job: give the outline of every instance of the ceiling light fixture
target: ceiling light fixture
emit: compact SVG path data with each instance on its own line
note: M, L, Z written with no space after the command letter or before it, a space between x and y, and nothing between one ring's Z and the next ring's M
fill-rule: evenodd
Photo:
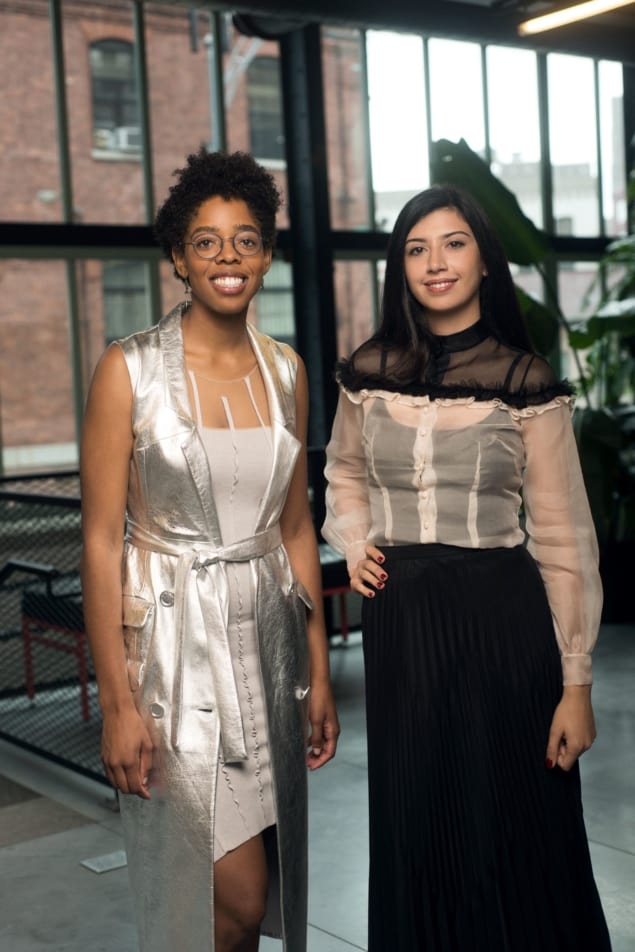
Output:
M528 35L545 31L604 13L619 8L633 4L633 0L588 0L581 3L527 20L519 24L517 29L520 35Z

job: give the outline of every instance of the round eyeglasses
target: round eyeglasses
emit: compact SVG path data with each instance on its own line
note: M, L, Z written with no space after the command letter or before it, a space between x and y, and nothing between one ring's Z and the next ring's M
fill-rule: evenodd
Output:
M195 253L201 258L208 260L214 259L221 253L225 241L229 241L233 247L235 253L241 257L256 255L263 249L262 237L258 232L250 230L244 230L226 238L213 234L200 235L192 241L183 241L182 245L191 245Z

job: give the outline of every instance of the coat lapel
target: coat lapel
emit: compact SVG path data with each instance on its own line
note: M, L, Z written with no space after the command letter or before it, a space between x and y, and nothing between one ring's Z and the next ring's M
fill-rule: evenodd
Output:
M206 525L206 534L215 546L222 546L222 539L213 492L211 474L207 457L192 414L186 381L185 360L181 321L186 306L180 303L158 325L159 335L164 367L166 391L166 402L183 421L187 428L181 447L189 468L198 498L202 508Z
M261 334L248 324L247 328L266 388L272 430L273 462L267 489L263 496L257 518L256 532L266 528L278 519L285 494L281 487L287 487L300 449L300 444L295 435L295 392L296 364L286 357L277 343L265 335Z

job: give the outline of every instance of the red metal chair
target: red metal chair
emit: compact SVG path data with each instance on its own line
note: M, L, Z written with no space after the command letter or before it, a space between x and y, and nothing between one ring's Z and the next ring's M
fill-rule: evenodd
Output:
M90 720L90 710L88 690L89 675L88 666L88 647L83 615L81 594L77 573L63 577L54 567L33 563L30 569L44 580L25 587L22 596L22 629L27 695L32 700L36 693L36 682L34 670L33 645L37 644L74 656L77 660L82 720Z

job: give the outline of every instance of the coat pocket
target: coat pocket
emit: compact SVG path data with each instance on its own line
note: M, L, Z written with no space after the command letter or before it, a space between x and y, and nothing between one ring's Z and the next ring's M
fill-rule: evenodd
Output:
M292 591L301 601L309 611L313 609L314 605L312 600L306 588L296 579L295 579L292 585Z
M137 596L123 594L122 617L124 643L126 655L128 680L130 688L133 693L139 690L143 683L148 652L152 634L154 613L154 603Z

